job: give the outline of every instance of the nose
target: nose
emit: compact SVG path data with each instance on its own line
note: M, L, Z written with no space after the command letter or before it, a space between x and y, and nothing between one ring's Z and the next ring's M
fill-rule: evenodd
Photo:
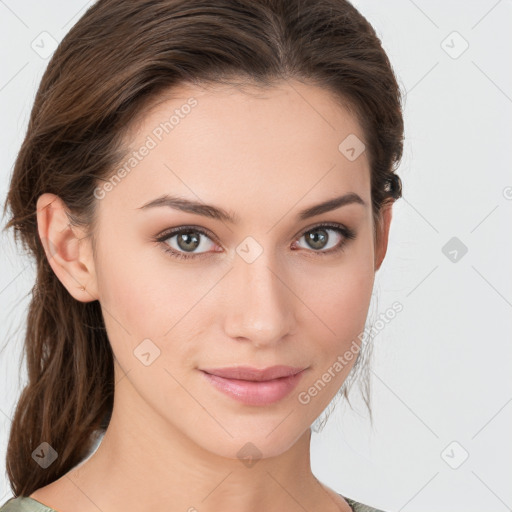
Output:
M225 284L228 288L225 315L225 333L233 339L248 340L258 347L273 346L288 334L292 334L295 328L295 308L298 300L290 289L286 273L276 265L275 260L267 257L265 251L254 261L250 264L241 257L235 256L234 266L228 276Z

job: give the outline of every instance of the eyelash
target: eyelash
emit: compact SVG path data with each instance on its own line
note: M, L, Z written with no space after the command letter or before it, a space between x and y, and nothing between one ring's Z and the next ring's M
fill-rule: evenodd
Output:
M162 245L162 249L173 257L179 259L201 258L210 254L209 252L201 253L188 253L177 251L169 247L166 241L176 235L189 232L200 233L208 238L212 239L209 233L203 229L193 226L183 226L178 228L174 228L159 235L153 241ZM341 252L345 249L345 245L356 237L356 233L352 230L341 224L325 223L321 223L305 231L300 235L299 239L308 233L313 232L322 228L327 228L337 232L344 237L337 247L324 251L320 250L310 250L314 255L323 256L330 255L336 253Z

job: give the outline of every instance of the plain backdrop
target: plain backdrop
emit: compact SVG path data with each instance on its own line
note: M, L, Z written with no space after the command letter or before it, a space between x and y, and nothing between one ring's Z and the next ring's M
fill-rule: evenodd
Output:
M390 512L455 512L506 511L512 508L512 386L510 375L512 357L512 172L512 76L510 64L512 45L512 2L508 0L451 1L433 0L361 0L354 3L375 28L399 78L405 97L406 144L399 172L403 183L403 198L396 202L387 257L378 275L369 316L375 319L398 300L404 309L376 335L372 367L373 429L357 390L353 391L354 411L340 402L322 432L312 434L312 463L315 474L323 482L344 495ZM91 3L80 0L23 1L0 0L0 139L1 143L0 194L3 203L16 154L24 136L34 95L49 58L34 51L32 42L39 37L60 41ZM0 503L11 496L5 471L5 455L10 419L26 376L19 368L28 293L34 282L34 267L8 235L2 234L0 261L0 345L7 343L0 360Z

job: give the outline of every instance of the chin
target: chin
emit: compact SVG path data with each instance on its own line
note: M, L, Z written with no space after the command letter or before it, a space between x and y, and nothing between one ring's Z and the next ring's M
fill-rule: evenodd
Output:
M209 435L195 441L209 451L219 456L231 459L237 459L249 466L259 459L275 457L280 456L288 450L305 434L309 436L309 430L310 424L309 420L305 420L302 425L292 424L292 418L296 415L287 411L276 420L275 416L270 420L266 422L259 418L257 422L250 419L245 427L239 421L235 429L227 423L223 424L228 432L226 432L219 426L221 433L217 429Z

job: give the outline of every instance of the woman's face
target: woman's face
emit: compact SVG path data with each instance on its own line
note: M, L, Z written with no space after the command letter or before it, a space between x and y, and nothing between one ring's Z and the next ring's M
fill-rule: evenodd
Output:
M278 455L293 445L331 401L352 368L366 319L377 266L371 205L369 163L361 141L363 133L355 118L322 89L294 82L264 90L182 86L147 113L130 143L131 152L118 168L113 183L96 188L98 220L94 261L96 286L114 356L127 376L116 375L118 403L131 407L150 425L156 418L160 425L214 453L235 459L243 446L254 446L263 457ZM256 383L208 378L202 370L240 366L262 369L278 364L304 369L295 381ZM313 208L344 195L349 199L330 208ZM233 389L231 394L221 391L215 382ZM180 234L169 231L184 227L190 229Z

